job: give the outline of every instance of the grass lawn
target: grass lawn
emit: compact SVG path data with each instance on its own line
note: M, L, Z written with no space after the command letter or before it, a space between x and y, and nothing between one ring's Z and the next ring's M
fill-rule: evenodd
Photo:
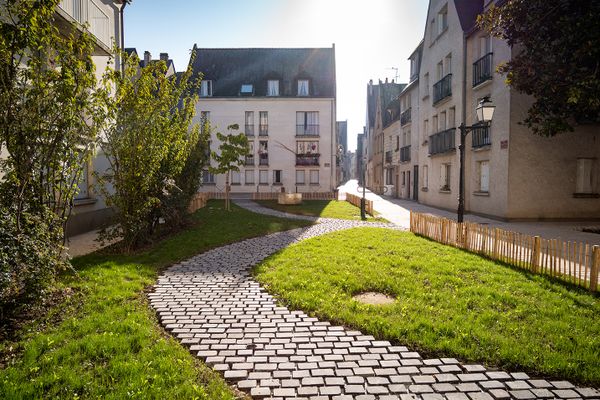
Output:
M298 215L302 215L327 218L334 218L350 220L360 220L360 209L346 201L326 200L305 200L299 205L279 205L276 200L261 200L256 202L263 206L280 211ZM373 217L367 214L367 221L377 221L386 222L385 218Z
M94 254L74 259L73 264L79 275L66 274L60 278L59 286L70 289L75 294L50 314L61 314L60 322L45 326L41 320L25 329L18 343L0 343L0 352L7 353L11 345L17 354L0 372L0 399L30 398L88 398L229 399L236 395L220 376L198 361L162 329L143 292L145 288L154 283L160 270L167 266L219 245L273 232L306 226L308 222L287 220L255 214L234 206L231 214L223 210L223 202L211 201L206 208L199 210L195 215L198 224L187 230L170 237L135 255Z
M600 386L600 297L539 275L533 275L448 246L444 246L409 233L375 228L358 228L311 239L291 246L270 257L254 270L257 279L286 305L334 322L357 328L380 338L407 345L421 352L423 356L445 356L502 367L512 371L525 371L535 375L567 379L596 386ZM355 294L371 290L383 292L396 298L394 304L377 306L361 304L351 298Z

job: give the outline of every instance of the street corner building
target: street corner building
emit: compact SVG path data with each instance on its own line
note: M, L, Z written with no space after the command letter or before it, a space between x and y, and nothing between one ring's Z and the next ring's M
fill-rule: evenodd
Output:
M231 178L231 193L274 193L279 192L322 193L334 191L337 185L336 158L338 145L336 135L336 102L335 47L327 48L196 48L196 58L192 61L194 75L202 77L195 123L209 121L211 127L210 150L218 152L220 144L214 132L226 134L228 125L237 124L250 142L250 154L244 160L239 172L233 172ZM200 191L218 193L225 191L225 175L214 175L205 168Z

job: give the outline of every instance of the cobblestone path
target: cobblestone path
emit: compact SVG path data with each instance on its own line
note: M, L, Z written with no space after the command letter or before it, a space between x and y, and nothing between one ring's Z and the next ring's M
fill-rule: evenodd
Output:
M417 353L403 346L395 346L367 335L312 318L301 312L277 306L276 301L250 276L249 269L273 253L297 241L339 230L359 226L390 226L385 224L319 218L319 223L309 227L246 240L211 250L169 268L160 278L149 298L163 325L194 354L224 375L228 381L255 398L298 399L426 399L476 400L513 398L518 399L550 399L600 398L600 392L593 389L577 388L568 382L533 379L523 373L510 373L488 370L480 365L465 365L452 358L424 359ZM242 206L256 212L285 217L290 215L262 207L252 202L237 202ZM308 217L292 216L292 218L315 219Z

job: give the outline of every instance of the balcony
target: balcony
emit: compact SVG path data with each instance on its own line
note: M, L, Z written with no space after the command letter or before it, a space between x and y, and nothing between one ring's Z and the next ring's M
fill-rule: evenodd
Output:
M318 166L319 164L319 154L297 154L296 157L296 165L299 166Z
M407 146L405 146L400 149L400 161L403 162L407 162L411 160L411 146L409 145Z
M486 146L491 145L491 139L490 128L488 124L484 125L478 126L472 129L472 148L478 148Z
M246 124L245 127L245 135L248 136L253 137L254 135L254 125Z
M492 53L488 53L473 63L473 88L488 80L492 79Z
M259 157L259 165L264 166L268 166L269 164L268 154L260 154Z
M268 125L264 124L260 124L262 125L259 125L259 136L268 136Z
M391 163L392 161L392 151L386 151L385 156L385 162L387 163Z
M452 81L452 74L448 74L433 85L433 105L444 99L452 95L451 85Z
M433 155L440 154L455 150L455 134L456 128L452 128L439 132L433 135L429 136L429 155Z
M411 108L409 108L400 114L400 121L402 127L410 122L411 122Z
M296 136L319 136L319 127L318 123L313 125L297 125L296 128Z
M65 13L69 18L83 26L87 23L89 24L89 32L96 38L103 50L109 52L112 45L111 38L110 21L108 15L91 0L61 0L58 5L59 13L64 18Z
M246 156L245 159L245 165L248 166L253 166L255 165L254 156Z

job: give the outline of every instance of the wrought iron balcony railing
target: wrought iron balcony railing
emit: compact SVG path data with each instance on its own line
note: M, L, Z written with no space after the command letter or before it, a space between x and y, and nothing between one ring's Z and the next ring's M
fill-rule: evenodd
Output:
M475 148L491 145L491 139L490 128L488 124L483 124L480 126L474 127L472 130L472 147Z
M452 74L448 74L433 85L433 104L434 104L452 95Z
M296 165L299 166L318 166L319 164L319 155L317 154L300 154L296 155Z
M473 63L473 82L472 86L474 87L488 80L492 79L492 53L490 52L479 59Z
M455 150L455 128L452 128L445 130L429 136L429 155L442 154L450 151Z
M406 162L411 160L411 146L409 145L407 146L405 146L400 149L400 161L402 162Z
M408 109L401 113L400 118L401 126L402 126L410 122L411 122L411 108L408 108Z

